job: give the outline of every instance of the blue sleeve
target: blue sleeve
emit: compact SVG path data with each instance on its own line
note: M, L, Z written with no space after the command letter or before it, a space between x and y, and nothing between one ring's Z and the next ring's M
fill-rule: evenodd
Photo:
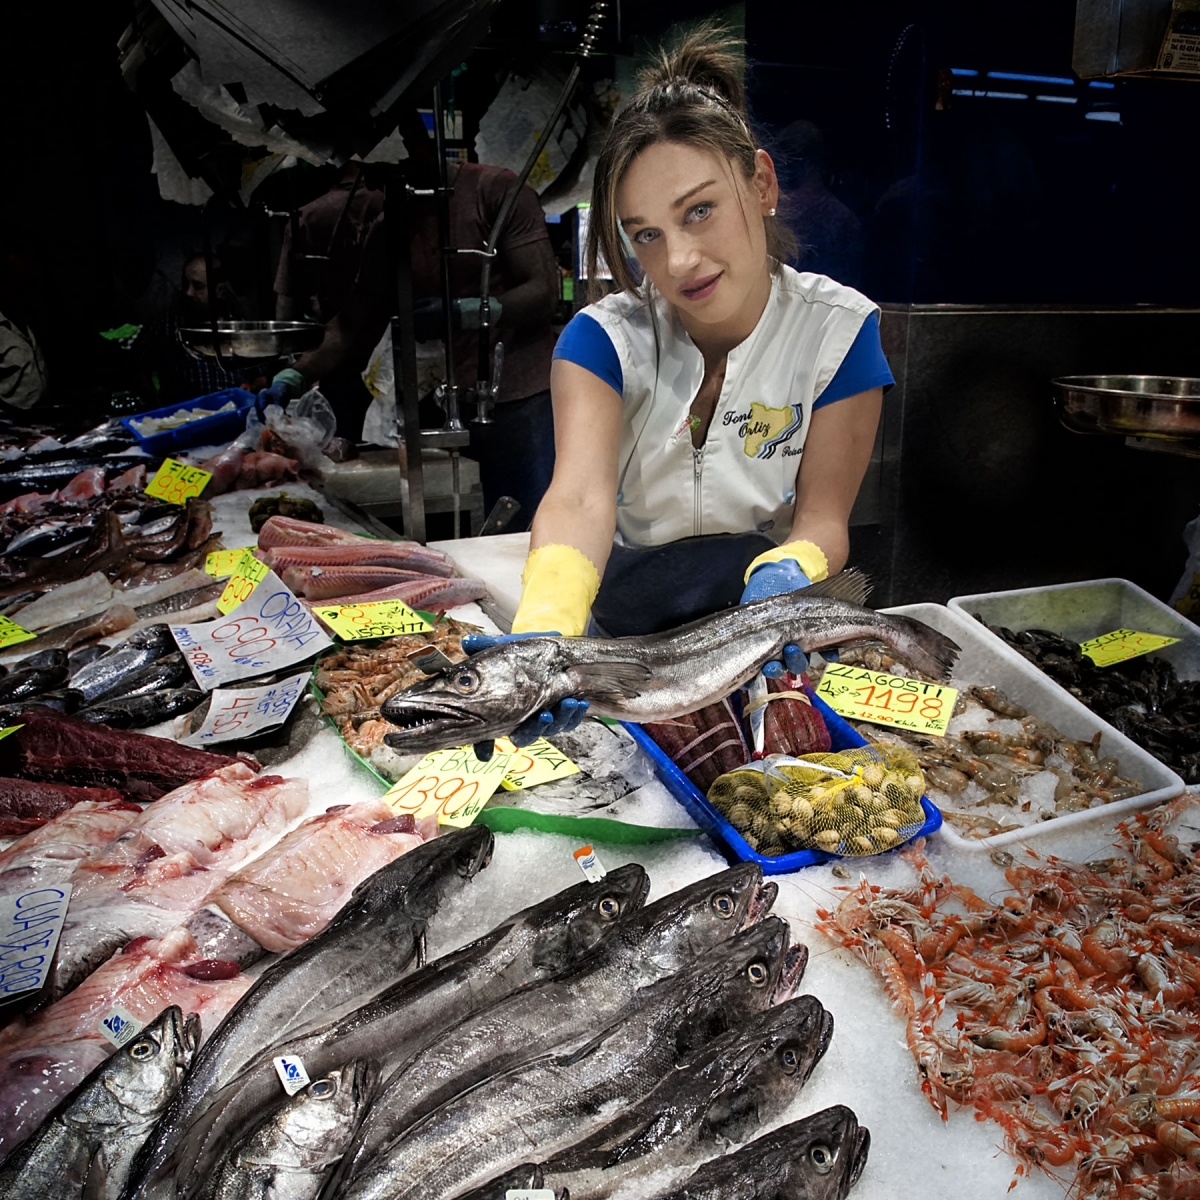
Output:
M623 395L623 372L617 352L609 335L594 318L581 311L575 315L562 331L553 352L553 359L564 359L586 369L611 386L619 395Z
M895 382L882 349L878 313L873 313L864 323L837 371L813 405L814 410L822 406L877 387L891 388Z

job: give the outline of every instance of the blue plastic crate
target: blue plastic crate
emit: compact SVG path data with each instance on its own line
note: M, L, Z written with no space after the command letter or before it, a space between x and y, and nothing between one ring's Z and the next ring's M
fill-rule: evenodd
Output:
M802 868L843 857L816 849L799 850L779 857L769 858L758 854L639 725L627 723L623 726L650 757L664 786L684 807L700 827L704 829L729 859L757 863L765 874L786 874ZM829 729L832 751L863 747L868 742L816 695L811 698ZM927 817L924 824L912 833L906 841L935 832L942 826L942 813L923 795L920 806Z
M121 418L121 422L147 454L161 456L199 446L215 445L232 441L245 429L246 411L255 403L255 393L239 388L232 388L131 416ZM215 410L219 409L231 400L237 405L236 410L193 421L181 427L149 436L139 434L133 423L148 418L169 416L180 410L201 408Z

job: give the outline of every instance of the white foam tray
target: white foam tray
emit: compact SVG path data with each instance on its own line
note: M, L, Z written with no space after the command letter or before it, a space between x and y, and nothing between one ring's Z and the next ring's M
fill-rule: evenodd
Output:
M1142 784L1146 791L1136 796L1097 808L1072 813L985 838L965 838L945 823L937 835L956 848L973 852L984 851L1083 825L1114 824L1126 813L1152 806L1183 791L1184 784L1177 774L1103 720L973 618L938 604L925 603L897 607L881 611L915 617L953 639L962 650L953 672L962 678L986 680L1028 711L1048 721L1071 739L1089 740L1101 732L1101 755L1118 757L1121 774Z

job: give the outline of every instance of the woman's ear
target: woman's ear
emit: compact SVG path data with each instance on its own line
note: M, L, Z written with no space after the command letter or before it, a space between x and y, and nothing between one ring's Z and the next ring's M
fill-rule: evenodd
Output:
M761 214L767 216L778 206L779 187L774 163L769 154L762 148L755 151L755 168L751 183L758 197Z

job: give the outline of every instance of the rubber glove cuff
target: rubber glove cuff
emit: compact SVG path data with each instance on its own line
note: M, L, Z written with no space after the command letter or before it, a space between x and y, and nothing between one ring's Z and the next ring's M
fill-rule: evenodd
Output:
M779 562L764 564L756 569L743 590L740 602L743 604L794 591L808 586L813 582L793 559L786 559Z
M577 548L564 544L548 544L532 550L528 556L522 575L523 593L511 626L514 634L558 629L563 636L581 636L586 628L591 605L600 588L599 574L594 564Z
M281 370L273 377L272 388L278 384L285 384L290 395L297 396L303 393L307 388L307 383L303 374L294 368L290 367Z
M806 577L806 582L817 582L828 577L829 572L828 561L823 551L813 541L799 540L780 545L759 555L749 564L744 577L744 582L749 583L751 577L760 566L792 559L799 567Z

